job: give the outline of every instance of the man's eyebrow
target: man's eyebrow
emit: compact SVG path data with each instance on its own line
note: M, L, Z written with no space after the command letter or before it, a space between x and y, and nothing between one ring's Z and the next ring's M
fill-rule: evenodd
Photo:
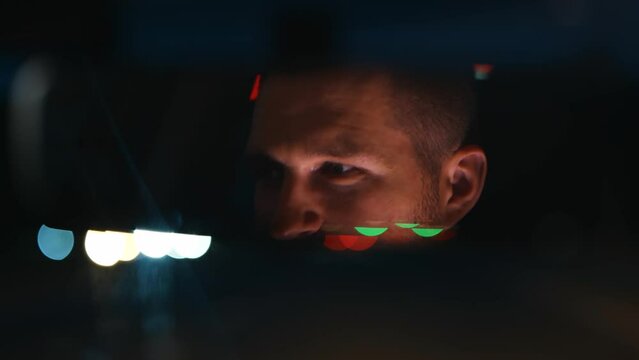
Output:
M311 143L304 144L303 151L306 156L323 157L330 157L338 159L355 158L367 158L372 161L387 163L393 160L382 151L380 151L380 147L359 142L354 139L352 135L341 134L331 139L326 139ZM248 148L244 155L244 159L249 165L282 164L281 161L267 150L258 148Z
M338 158L342 158L353 157L358 155L365 154L365 151L361 148L354 146L351 144L339 144L325 145L312 145L307 148L307 153L311 155L322 156L328 156Z
M366 155L370 156L376 154L370 146L365 146L353 140L350 136L341 135L328 142L324 142L308 145L306 151L312 155L329 156L337 158L343 158L354 157L362 155Z

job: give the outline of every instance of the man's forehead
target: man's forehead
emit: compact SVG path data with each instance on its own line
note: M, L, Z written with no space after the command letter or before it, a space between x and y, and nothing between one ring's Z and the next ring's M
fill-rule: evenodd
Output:
M337 119L322 121L317 121L306 127L301 124L293 125L278 129L271 127L267 129L258 127L254 127L249 146L249 151L264 151L282 149L294 149L309 155L318 155L349 156L366 152L372 152L379 147L371 143L372 139L380 136L379 131L370 127L354 125L345 122L341 122Z
M257 104L248 148L248 152L265 152L277 149L287 149L312 154L347 156L354 154L370 154L383 153L383 143L396 137L406 137L404 133L399 133L390 123L394 121L392 108L389 103L388 88L380 78L348 75L329 75L323 77L317 74L280 76L266 80L264 89Z
M346 128L351 127L358 132L367 128L378 127L391 119L393 115L385 85L367 78L357 83L354 78L336 77L321 78L314 74L307 76L299 75L294 77L280 76L270 79L265 82L263 91L257 103L253 124L253 130L270 132L272 127L293 131L314 132L325 127L340 126Z

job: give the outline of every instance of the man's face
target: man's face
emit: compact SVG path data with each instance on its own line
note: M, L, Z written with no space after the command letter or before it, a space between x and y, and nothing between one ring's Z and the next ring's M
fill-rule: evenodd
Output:
M256 175L255 209L258 221L267 228L273 237L285 239L301 237L320 231L345 234L354 233L354 227L389 227L383 238L406 236L406 231L392 227L395 222L417 222L423 215L427 176L423 176L414 148L408 135L393 125L394 118L388 83L382 79L357 79L353 77L318 75L279 77L268 79L258 101L247 151Z

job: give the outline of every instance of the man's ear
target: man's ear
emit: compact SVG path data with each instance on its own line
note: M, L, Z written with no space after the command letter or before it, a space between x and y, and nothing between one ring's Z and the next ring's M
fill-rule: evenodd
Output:
M479 199L484 186L487 170L487 159L485 153L482 148L474 145L467 145L457 150L448 158L443 161L439 181L440 201L439 205L441 218L444 225L448 228L453 226L461 220L475 205Z

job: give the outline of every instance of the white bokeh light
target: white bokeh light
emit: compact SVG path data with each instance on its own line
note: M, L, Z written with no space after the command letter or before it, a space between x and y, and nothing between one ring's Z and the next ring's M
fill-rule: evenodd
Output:
M170 251L166 254L170 257L174 259L183 259L186 257L184 256L175 250L175 247L172 247Z
M172 248L172 233L169 233L137 229L133 233L136 245L140 252L146 256L153 258L160 258L168 255Z
M113 238L118 237L123 244L124 244L122 252L118 260L121 261L130 261L134 259L138 256L140 252L135 241L133 234L124 232L106 231L107 235Z
M204 235L195 235L137 229L132 233L109 231L102 231L88 230L85 239L85 249L90 259L95 263L102 266L111 266L120 261L130 261L136 258L140 253L150 258L161 258L167 255L175 259L195 259L204 255L210 249L212 237Z
M124 253L125 245L124 237L120 235L121 233L102 232L100 231L88 230L85 239L85 249L90 259L95 263L102 266L111 266L118 262Z
M174 233L172 240L172 251L168 254L172 257L177 258L187 258L192 259L199 258L207 252L211 244L211 236L183 234Z

